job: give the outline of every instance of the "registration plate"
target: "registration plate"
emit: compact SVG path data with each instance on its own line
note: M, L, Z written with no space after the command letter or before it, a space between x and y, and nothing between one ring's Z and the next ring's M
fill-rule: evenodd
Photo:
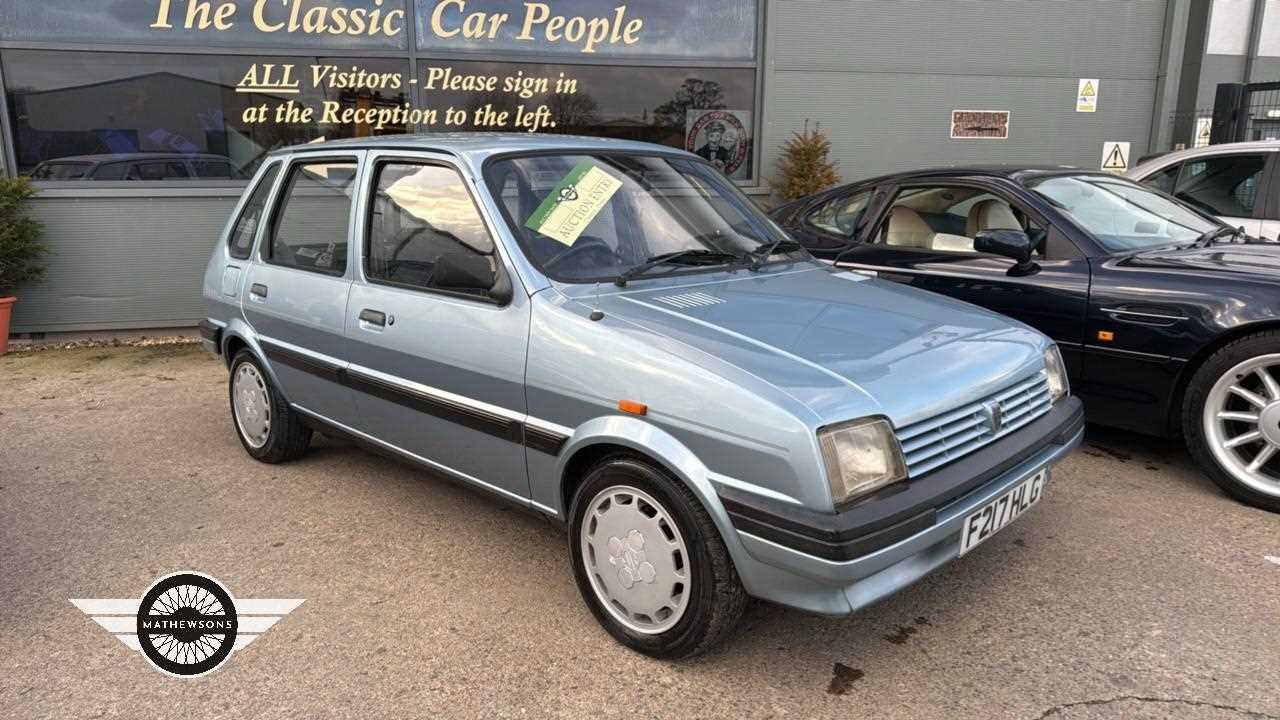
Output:
M964 555L994 535L1019 517L1040 500L1045 483L1048 477L1048 469L1042 469L996 499L966 517L961 533L960 557Z

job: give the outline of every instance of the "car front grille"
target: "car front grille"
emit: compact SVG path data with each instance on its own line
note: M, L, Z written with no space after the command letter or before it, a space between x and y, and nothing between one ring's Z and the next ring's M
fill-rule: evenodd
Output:
M1042 371L1034 376L1019 382L984 399L899 429L896 433L906 460L909 476L914 478L960 458L997 439L1015 431L1049 411L1051 404L1046 373ZM1002 414L1002 420L997 428L995 414Z

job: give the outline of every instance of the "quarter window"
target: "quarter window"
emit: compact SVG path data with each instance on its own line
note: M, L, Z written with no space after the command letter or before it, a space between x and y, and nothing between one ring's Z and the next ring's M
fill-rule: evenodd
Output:
M872 197L872 192L868 190L851 195L844 195L828 201L813 211L808 218L809 223L820 230L845 237L852 237Z
M270 261L278 265L334 274L342 274L346 271L349 224L357 165L354 161L310 162L297 166L292 173L274 222L270 246Z
M497 267L492 238L459 173L446 166L388 162L379 168L370 224L366 271L369 279L418 289L444 290L485 295L491 287L467 287L457 279L469 275L458 268L481 269L477 276L496 273Z
M266 208L270 193L279 170L278 164L269 168L259 182L250 199L233 228L229 243L229 252L232 257L242 260L248 259Z

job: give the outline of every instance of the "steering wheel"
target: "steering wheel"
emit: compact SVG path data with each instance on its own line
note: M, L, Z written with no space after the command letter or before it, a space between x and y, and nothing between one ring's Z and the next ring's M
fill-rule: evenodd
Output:
M589 252L603 253L607 255L607 265L614 265L617 259L617 255L607 243L600 238L592 236L582 236L574 244L543 262L544 268L550 269L567 259Z

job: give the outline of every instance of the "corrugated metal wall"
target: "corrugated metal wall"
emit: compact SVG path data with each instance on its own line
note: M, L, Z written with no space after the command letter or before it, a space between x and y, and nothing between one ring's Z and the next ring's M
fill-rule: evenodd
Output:
M844 179L852 180L887 171L970 162L1061 163L1094 168L1100 164L1103 140L1129 141L1140 155L1148 146L1167 4L1162 0L1114 0L1107 2L1061 2L1057 0L937 0L887 3L850 1L774 0L767 23L765 172L772 175L780 145L808 119L820 122L829 135ZM1011 111L1009 140L950 140L950 112L954 109ZM1078 78L1101 78L1099 112L1092 114L1074 112Z
M17 333L174 327L192 327L205 316L200 295L203 273L214 243L233 210L237 197L222 193L204 197L74 197L74 191L51 191L33 201L32 215L45 225L45 236L51 249L46 280L20 292L10 331Z

